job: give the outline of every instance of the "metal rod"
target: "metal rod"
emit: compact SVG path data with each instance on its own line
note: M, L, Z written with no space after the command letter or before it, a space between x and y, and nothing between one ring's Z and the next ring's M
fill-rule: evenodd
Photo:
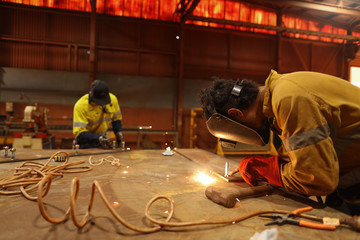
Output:
M230 176L228 175L230 167L230 164L231 163L227 162L225 164L225 171L224 176L226 177Z

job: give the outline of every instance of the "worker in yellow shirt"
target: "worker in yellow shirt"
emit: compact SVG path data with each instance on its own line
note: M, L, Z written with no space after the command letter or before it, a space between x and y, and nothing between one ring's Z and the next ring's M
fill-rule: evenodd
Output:
M310 196L326 196L326 204L349 214L360 214L360 89L345 80L325 74L306 71L280 74L272 70L263 87L250 80L239 80L235 81L218 79L201 92L200 100L207 118L207 126L210 132L217 137L233 141L262 146L268 142L270 130L279 135L288 154L288 158L283 158L279 156L249 156L242 159L237 170L248 184L256 185L258 181L266 181L290 191Z
M104 81L96 80L91 84L91 88L89 92L81 97L74 105L73 118L73 134L77 144L79 144L81 148L85 148L106 147L104 148L112 147L112 140L106 136L106 133L112 124L112 129L116 137L117 145L124 148L124 144L122 130L122 114L116 96L109 92L108 86Z

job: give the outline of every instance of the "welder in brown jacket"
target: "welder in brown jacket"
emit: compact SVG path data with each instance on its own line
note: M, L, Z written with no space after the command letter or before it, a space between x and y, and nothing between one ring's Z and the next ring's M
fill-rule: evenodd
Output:
M242 160L238 169L245 181L251 185L256 185L258 180L264 180L270 183L283 187L287 190L307 195L322 196L327 196L327 204L350 214L360 214L360 89L345 80L329 75L313 72L297 72L285 74L280 74L272 70L263 87L250 80L235 81L216 79L212 85L202 91L200 97L207 119L207 125L210 132L217 137L249 144L265 145L269 137L269 128L279 135L288 154L290 161L286 161L279 156L265 157L247 157Z

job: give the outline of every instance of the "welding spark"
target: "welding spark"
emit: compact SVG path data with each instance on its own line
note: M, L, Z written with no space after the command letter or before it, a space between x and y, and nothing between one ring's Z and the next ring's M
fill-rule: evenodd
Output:
M198 182L204 185L205 186L209 185L215 182L216 181L215 178L214 178L210 176L204 172L197 172L194 177L193 176L194 181Z

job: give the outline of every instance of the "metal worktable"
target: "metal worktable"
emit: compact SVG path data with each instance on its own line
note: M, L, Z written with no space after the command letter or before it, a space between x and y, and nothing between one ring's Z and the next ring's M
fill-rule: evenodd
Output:
M225 161L229 161L232 168L239 163L206 151L197 149L177 149L171 157L162 155L163 150L139 150L123 151L93 149L95 150L80 150L79 155L75 156L74 150L67 150L71 156L69 161L86 160L83 165L89 165L88 161L90 154L95 159L111 155L120 159L121 166L117 167L107 163L98 166L94 166L92 171L81 173L65 173L62 178L56 178L53 182L49 193L44 199L47 211L55 218L60 217L67 209L69 205L69 194L71 181L75 176L80 178L80 190L77 205L77 212L80 219L86 211L88 204L93 180L98 180L109 200L124 219L137 226L146 226L147 221L144 216L145 206L152 197L159 195L165 195L171 197L175 204L174 222L194 221L204 219L231 219L254 211L278 209L291 211L301 207L310 206L314 207L310 214L327 217L350 217L333 209L321 206L316 202L310 199L288 194L279 190L268 196L240 200L234 208L228 208L218 205L207 199L204 193L206 187L190 178L199 170L213 170L223 175ZM37 202L28 200L21 195L0 195L0 239L152 239L249 239L257 232L261 232L266 229L277 228L279 235L277 239L360 239L360 234L346 227L340 227L333 231L317 230L292 225L274 226L263 226L268 220L258 217L254 217L238 223L196 226L176 228L166 228L154 233L145 234L132 231L119 223L110 213L96 191L94 204L91 214L91 222L80 229L76 228L70 218L66 223L52 224L43 219L39 211ZM15 158L19 160L34 159L43 159L34 161L45 162L57 150L18 150ZM16 166L20 165L20 162L0 163L0 178L12 175ZM152 211L154 215L164 215L165 203L164 206L155 205ZM218 179L219 185L237 184L241 187L247 187L246 183L227 183ZM7 160L1 154L0 162Z

